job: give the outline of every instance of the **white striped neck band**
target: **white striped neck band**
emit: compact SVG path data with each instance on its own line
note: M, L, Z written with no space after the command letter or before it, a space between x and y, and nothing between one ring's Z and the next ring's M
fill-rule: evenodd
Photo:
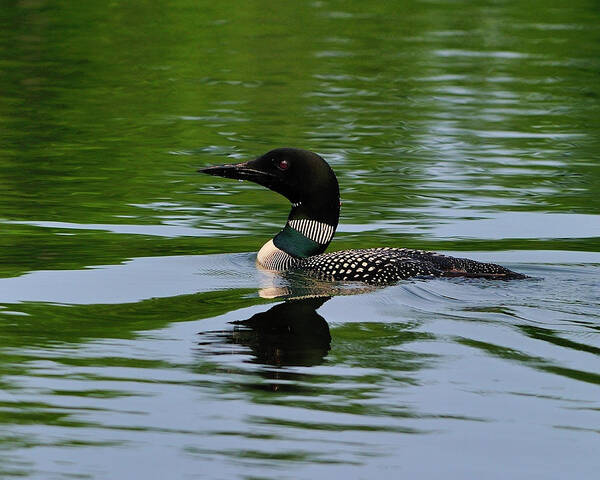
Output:
M288 221L289 226L296 230L309 239L322 245L329 244L335 233L335 227L331 225L314 220L306 219L295 219Z

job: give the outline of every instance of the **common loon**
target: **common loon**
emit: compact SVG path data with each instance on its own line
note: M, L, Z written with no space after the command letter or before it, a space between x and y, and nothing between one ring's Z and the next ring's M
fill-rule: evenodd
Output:
M254 160L242 163L212 166L200 169L202 173L228 178L253 181L286 197L291 203L292 208L285 227L261 248L257 256L257 263L266 269L278 271L300 270L324 280L360 281L370 284L390 284L399 280L417 276L450 277L460 276L507 279L526 278L526 276L495 264L477 262L469 259L452 257L433 252L402 248L386 247L339 251L323 254L333 237L338 224L341 203L337 178L328 163L317 154L305 150L289 148L278 148L267 153Z

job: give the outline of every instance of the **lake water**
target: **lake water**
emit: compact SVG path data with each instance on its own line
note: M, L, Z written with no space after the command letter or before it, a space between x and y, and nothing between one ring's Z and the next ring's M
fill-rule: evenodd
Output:
M45 479L165 478L256 479L385 478L585 479L597 476L600 461L600 11L594 2L575 0L558 6L540 2L357 1L271 2L127 2L3 1L0 23L0 476ZM254 252L284 224L290 204L257 185L198 175L197 167L248 159L280 146L295 146L320 152L337 171L343 204L340 226L330 250L379 246L422 248L499 263L532 277L521 281L421 279L373 290L258 272Z

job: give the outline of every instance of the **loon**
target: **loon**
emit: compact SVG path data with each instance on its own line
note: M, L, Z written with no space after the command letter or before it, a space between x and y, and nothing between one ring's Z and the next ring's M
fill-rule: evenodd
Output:
M341 204L338 181L329 164L317 154L310 151L291 148L279 148L270 151L254 160L242 163L211 166L197 170L203 173L227 178L252 181L283 195L291 202L291 210L285 227L261 248L257 255L257 263L263 268L276 271L300 270L323 280L363 282L369 284L391 284L403 279L420 276L437 277L472 277L506 279L526 278L526 276L495 264L478 262L473 260L448 256L434 252L402 248L385 247L338 251L324 254L335 233L338 224Z

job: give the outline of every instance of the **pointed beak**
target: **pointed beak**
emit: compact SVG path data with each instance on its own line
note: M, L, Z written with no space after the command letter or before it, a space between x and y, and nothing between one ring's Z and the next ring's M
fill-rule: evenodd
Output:
M221 177L242 180L248 180L268 187L273 181L275 177L272 174L255 169L250 166L248 162L244 162L242 163L211 166L199 169L198 172Z
M239 164L230 164L211 166L199 169L198 172L221 177L238 179L244 173L242 173L245 169L247 163L241 163Z

